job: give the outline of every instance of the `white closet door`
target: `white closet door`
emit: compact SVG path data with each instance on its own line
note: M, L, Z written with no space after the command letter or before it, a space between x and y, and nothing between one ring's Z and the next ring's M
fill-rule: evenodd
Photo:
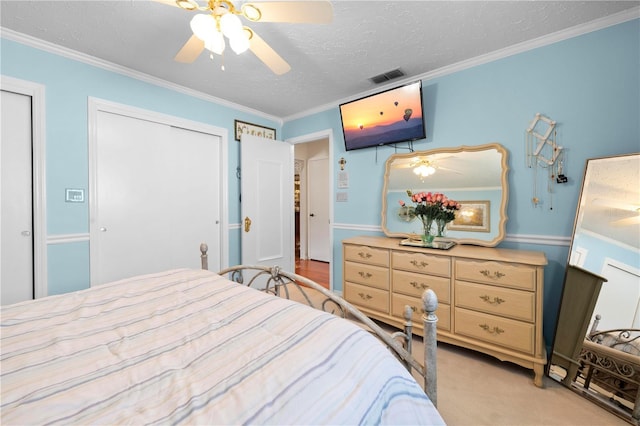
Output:
M0 184L1 188L0 209L0 286L1 290L0 301L2 305L33 299L33 227L32 204L32 97L6 91L1 91L1 109Z
M219 269L220 217L219 136L192 131L131 117L100 111L97 120L97 135L95 185L96 193L92 199L97 205L95 216L91 218L91 268L92 286L126 277L176 268L199 268L199 244L205 241L210 247L209 266L212 271Z

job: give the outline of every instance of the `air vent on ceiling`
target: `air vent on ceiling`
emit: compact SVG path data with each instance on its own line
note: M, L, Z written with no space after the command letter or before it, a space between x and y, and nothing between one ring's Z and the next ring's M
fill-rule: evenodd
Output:
M370 78L370 82L371 81L376 84L380 84L391 80L394 79L405 76L404 72L398 68L378 75Z

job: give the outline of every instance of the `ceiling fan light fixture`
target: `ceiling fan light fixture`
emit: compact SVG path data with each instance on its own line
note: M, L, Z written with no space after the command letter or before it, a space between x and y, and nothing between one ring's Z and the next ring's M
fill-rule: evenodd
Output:
M240 54L246 51L250 46L249 42L249 38L246 32L242 30L242 32L229 39L229 43L231 48L236 54Z
M219 32L216 29L216 23L215 19L212 15L206 14L199 14L194 16L190 22L190 26L192 30L193 34L201 40L206 42L214 37L214 34Z
M413 171L416 175L418 175L422 177L426 177L431 175L435 173L436 170L433 166L423 164L419 166L414 168Z
M205 48L216 54L220 55L224 52L225 48L225 43L224 38L222 33L215 31L212 37L206 40L205 41Z
M252 4L246 3L242 5L241 10L244 16L249 20L254 22L260 20L262 16L262 14L260 10L255 6Z
M198 3L194 0L176 0L176 4L181 8L187 10L195 10L199 8L199 7Z
M243 36L243 32L244 33L242 24L239 18L235 15L231 13L224 13L220 18L220 29L225 36L230 39L234 38L238 36Z

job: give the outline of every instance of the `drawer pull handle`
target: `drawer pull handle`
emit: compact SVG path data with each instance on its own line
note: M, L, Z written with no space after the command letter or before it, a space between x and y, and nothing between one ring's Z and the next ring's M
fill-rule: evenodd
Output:
M488 278L492 278L499 279L505 276L506 274L496 271L492 274L489 270L483 270L479 272L484 276Z
M367 294L362 293L358 293L358 294L363 300L367 301L373 298L371 297L373 296L371 296Z
M411 286L417 289L421 289L425 290L429 288L429 287L427 284L415 282L416 281L413 281L409 283Z
M372 276L372 274L371 273L359 271L358 273L362 278L367 279L371 278Z
M423 268L429 265L428 264L428 263L423 261L419 262L416 260L411 260L410 263L416 267L419 268Z
M418 309L418 308L414 306L410 306L411 309L413 313L420 311L418 312L425 313L424 309L422 308Z
M505 332L504 331L504 330L496 326L492 328L489 325L485 324L480 324L479 327L491 334L498 335Z
M368 259L372 257L373 256L369 253L359 252L358 255L363 259Z
M491 297L487 295L482 295L484 296L479 296L482 300L490 304L500 305L500 304L505 302L505 300L495 296L492 301Z

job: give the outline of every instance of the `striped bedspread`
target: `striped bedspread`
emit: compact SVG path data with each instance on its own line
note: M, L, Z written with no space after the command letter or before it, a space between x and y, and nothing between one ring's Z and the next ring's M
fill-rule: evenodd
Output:
M11 305L1 309L1 424L6 425L47 424L417 424L443 424L443 420L419 386L395 358L373 336L347 321L300 304L244 287L208 271L196 270L176 270L119 281L83 291Z

